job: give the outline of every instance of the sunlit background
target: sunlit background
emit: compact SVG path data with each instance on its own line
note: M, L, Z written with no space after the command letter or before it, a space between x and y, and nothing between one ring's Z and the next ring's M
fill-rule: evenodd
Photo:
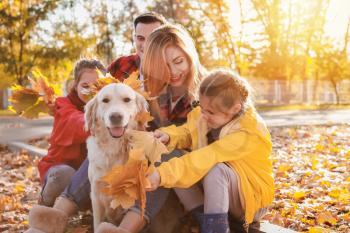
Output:
M196 0L158 0L154 1L128 0L119 1L105 0L86 1L58 0L50 1L34 0L3 0L0 4L0 75L5 78L0 79L0 85L3 107L6 103L7 95L6 87L14 83L26 84L26 79L33 69L39 69L53 81L63 83L70 75L75 61L81 56L98 56L106 65L119 56L133 53L132 36L133 27L132 20L140 13L150 10L163 14L169 21L183 24L193 37L203 65L209 69L216 67L230 67L249 80L256 91L256 101L257 105L324 104L350 104L350 72L349 53L350 1L346 0Z

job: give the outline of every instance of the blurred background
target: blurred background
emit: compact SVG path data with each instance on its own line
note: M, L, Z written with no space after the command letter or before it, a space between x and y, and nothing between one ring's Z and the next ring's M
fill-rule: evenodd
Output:
M157 0L153 1L131 0L96 0L92 1L78 0L1 0L0 5L0 107L5 110L8 105L9 87L13 84L28 85L27 77L37 68L53 82L64 86L65 81L70 77L74 63L81 56L96 56L107 65L116 58L133 52L132 40L133 20L137 15L146 11L153 11L163 14L169 21L179 23L186 27L194 39L202 64L209 69L215 67L230 67L248 79L256 91L255 103L261 108L274 108L290 106L296 108L307 106L311 108L333 105L344 107L350 107L350 50L349 46L350 14L350 0L344 0L180 0Z

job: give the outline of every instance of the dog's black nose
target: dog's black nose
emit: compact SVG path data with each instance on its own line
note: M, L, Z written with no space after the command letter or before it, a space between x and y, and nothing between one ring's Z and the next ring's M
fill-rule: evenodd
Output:
M121 114L117 113L112 113L109 118L111 122L113 125L117 125L120 124L123 118L123 116Z

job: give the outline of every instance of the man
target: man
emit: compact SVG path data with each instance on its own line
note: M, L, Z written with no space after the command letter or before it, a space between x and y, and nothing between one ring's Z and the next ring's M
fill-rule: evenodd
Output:
M35 206L30 210L29 217L29 224L30 228L26 233L54 232L59 233L63 233L68 222L69 217L77 213L78 210L88 209L91 205L90 196L90 184L88 178L88 161L87 158L73 176L69 184L61 195L57 198L53 207ZM140 65L144 49L144 45L147 38L153 30L166 23L166 20L163 16L153 12L150 12L139 15L134 21L134 31L133 40L136 53L128 56L123 56L115 60L109 65L108 70L112 76L122 81L135 71L140 70ZM139 215L132 212L128 212L123 221L126 225L131 224L136 221L140 221ZM140 73L140 79L142 79L142 75Z
M108 70L112 76L118 79L124 79L128 77L132 73L137 70L140 70L140 60L142 57L144 50L144 45L146 40L153 30L157 28L166 23L166 19L163 16L153 12L143 14L139 15L134 21L134 30L133 41L136 53L128 56L123 56L119 58L114 61L109 65ZM140 79L142 79L142 75L140 75Z

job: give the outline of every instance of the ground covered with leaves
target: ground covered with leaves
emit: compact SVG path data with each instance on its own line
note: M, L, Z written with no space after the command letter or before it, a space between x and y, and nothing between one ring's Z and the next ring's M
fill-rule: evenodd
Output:
M265 219L275 224L298 231L311 232L350 232L350 125L331 125L327 126L319 126L275 128L271 130L273 138L273 157L276 192L275 199ZM29 209L36 203L40 187L36 166L37 158L34 159L25 153L13 153L8 151L6 147L0 146L0 232L23 232L28 226L27 218ZM87 214L71 219L69 231L77 233L90 232L91 216Z

